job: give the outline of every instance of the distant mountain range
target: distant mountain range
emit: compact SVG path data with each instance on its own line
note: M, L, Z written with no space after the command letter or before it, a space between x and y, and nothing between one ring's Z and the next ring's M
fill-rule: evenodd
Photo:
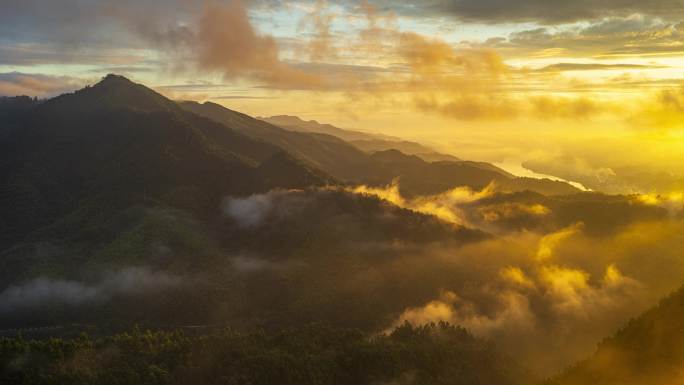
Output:
M463 161L451 156L437 153L417 143L398 141L384 136L376 137L370 134L346 130L313 121L305 122L294 116L281 116L259 120L212 103L181 102L181 106L187 110L234 128L245 135L279 146L295 156L341 180L350 183L384 186L399 178L402 192L408 195L427 194L436 194L458 186L468 186L479 190L494 181L503 191L533 191L549 195L578 193L578 189L566 183L543 179L519 178L493 165L482 162ZM359 137L361 142L376 145L370 147L359 145ZM401 151L407 147L414 151Z
M359 131L339 128L330 124L320 123L314 120L306 121L296 116L284 115L279 115L270 117L260 117L256 118L286 129L292 131L315 133L322 133L336 136L346 141L365 140L372 140L381 139L391 141L402 141L398 138L381 134L375 134ZM426 149L426 147L420 147Z
M296 116L282 115L268 117L263 117L257 118L272 124L286 129L291 131L328 134L342 139L362 150L369 153L394 149L410 155L418 155L423 159L430 162L435 161L459 161L460 159L452 155L438 153L434 150L420 143L403 140L399 138L381 134L374 134L358 131L339 128L329 124L320 123L314 120L306 121Z

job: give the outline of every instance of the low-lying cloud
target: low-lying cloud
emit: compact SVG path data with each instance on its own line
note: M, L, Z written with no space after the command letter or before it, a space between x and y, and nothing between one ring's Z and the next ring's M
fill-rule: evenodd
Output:
M44 277L35 278L23 283L11 285L0 292L0 314L10 314L14 312L37 310L45 306L64 305L74 306L91 304L105 301L117 295L134 295L143 293L148 294L156 291L178 287L184 281L179 277L162 271L152 271L146 268L137 267L123 269L117 272L106 275L98 281L90 282Z
M444 321L464 326L477 335L490 339L541 374L549 374L589 354L600 339L614 332L628 319L637 315L681 283L676 274L667 274L667 279L657 278L642 270L650 242L659 242L655 239L643 239L645 228L639 225L613 237L597 238L586 235L581 229L543 235L528 233L466 246L458 249L430 249L420 262L428 267L419 268L407 259L403 261L405 269L423 269L415 274L423 275L425 270L440 270L445 277L434 284L434 297L422 303L407 307L389 324L388 328L407 322L415 324ZM684 267L681 260L673 264L662 260L648 262L649 269L667 269L681 271ZM672 247L681 247L681 240L667 236L662 240ZM650 231L657 231L667 225L660 223L645 225ZM553 246L546 244L549 237L558 240ZM537 257L540 249L547 250L543 259ZM670 257L676 258L676 253L669 252Z
M241 227L252 227L261 224L264 219L273 206L272 193L260 194L244 198L236 198L230 197L225 199L223 205L223 213L227 216L236 221Z

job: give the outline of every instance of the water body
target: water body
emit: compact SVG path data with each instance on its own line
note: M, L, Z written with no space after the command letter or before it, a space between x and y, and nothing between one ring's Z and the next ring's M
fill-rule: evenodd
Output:
M551 180L565 182L583 191L592 191L581 183L546 174L538 173L528 169L523 166L523 161L512 159L507 159L502 162L492 163L496 166L514 175L521 177L526 177L538 179L549 179Z

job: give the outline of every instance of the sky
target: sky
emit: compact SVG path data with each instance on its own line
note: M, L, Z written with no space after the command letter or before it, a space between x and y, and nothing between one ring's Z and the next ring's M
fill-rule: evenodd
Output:
M336 125L417 140L462 158L492 162L512 170L524 169L581 183L591 189L614 193L680 194L684 187L681 165L684 160L684 2L680 0L370 0L366 1L314 0L118 0L0 0L0 94L49 97L94 83L108 73L121 74L149 86L171 98L214 102L256 116L295 115Z

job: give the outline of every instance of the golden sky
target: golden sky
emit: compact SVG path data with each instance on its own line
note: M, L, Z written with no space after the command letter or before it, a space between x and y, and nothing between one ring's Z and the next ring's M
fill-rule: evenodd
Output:
M5 1L0 17L0 95L24 94L47 97L92 83L108 72L123 74L176 99L208 100L256 116L286 114L420 141L463 158L490 161L512 169L529 169L583 183L589 187L610 192L669 192L682 188L684 109L684 4L677 0L601 0L597 1L487 0L335 1L204 0L80 1Z

